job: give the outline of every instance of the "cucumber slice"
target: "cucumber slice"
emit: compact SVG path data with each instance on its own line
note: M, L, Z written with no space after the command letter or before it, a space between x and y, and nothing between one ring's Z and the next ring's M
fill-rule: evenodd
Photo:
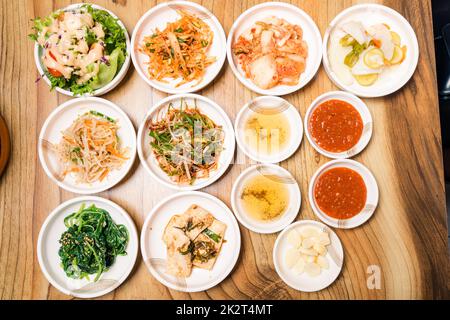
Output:
M122 49L116 48L111 54L109 60L109 65L101 62L98 74L95 76L90 84L93 89L98 89L106 85L113 80L118 71L123 63L124 59L124 55Z

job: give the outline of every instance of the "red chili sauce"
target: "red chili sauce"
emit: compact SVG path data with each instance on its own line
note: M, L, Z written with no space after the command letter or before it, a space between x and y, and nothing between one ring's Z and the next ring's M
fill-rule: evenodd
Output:
M360 174L351 169L343 167L337 167L329 170L320 175L314 187L314 198L316 203L322 212L333 218L340 219L349 219L361 212L365 206L367 195L367 189L364 181Z
M329 152L337 153L347 151L357 144L362 134L363 128L363 121L358 111L350 103L336 99L331 99L322 103L314 109L309 120L309 130L314 141L319 147Z

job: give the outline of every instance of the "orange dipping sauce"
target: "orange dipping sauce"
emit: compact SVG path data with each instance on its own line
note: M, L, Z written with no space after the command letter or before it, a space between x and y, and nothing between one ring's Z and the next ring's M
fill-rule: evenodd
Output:
M317 205L324 213L333 218L340 219L349 219L361 212L365 206L367 195L367 189L364 181L360 174L351 169L343 167L338 167L330 169L319 176L314 188L314 198Z
M336 99L332 99L324 102L315 108L310 117L309 122L309 130L314 141L319 147L329 152L337 153L347 151L357 144L362 134L363 128L363 122L358 110L348 102Z

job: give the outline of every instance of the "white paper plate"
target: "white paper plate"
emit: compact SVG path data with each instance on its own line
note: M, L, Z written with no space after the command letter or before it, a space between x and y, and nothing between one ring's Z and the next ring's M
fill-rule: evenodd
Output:
M141 236L141 250L143 258L150 272L159 282L168 287L175 290L187 292L196 292L208 290L223 281L233 269L239 256L241 243L241 239L239 227L233 214L230 210L222 201L215 197L206 193L193 191L179 192L163 200L148 214L143 226ZM192 204L196 204L209 211L214 217L227 225L222 248L215 264L211 270L207 270L198 268L193 268L192 273L188 278L179 278L166 274L165 269L165 261L167 256L166 247L162 239L164 230L167 224L173 215L182 213L188 209Z
M91 97L83 97L70 100L62 104L55 109L45 121L39 136L38 148L39 158L42 166L47 176L55 182L60 187L71 192L81 194L92 194L101 192L111 188L122 180L132 167L136 154L136 136L134 128L129 118L118 106L107 100L101 98ZM100 112L117 120L120 127L117 133L120 140L121 146L128 148L128 159L119 170L112 171L108 175L102 182L98 181L92 184L81 184L76 182L73 176L69 174L62 180L58 177L61 172L61 166L58 155L48 147L47 141L55 144L59 143L62 136L61 132L69 127L78 116L90 111L93 110Z
M236 217L242 225L253 232L265 234L274 233L283 229L293 221L299 213L301 205L301 195L299 187L294 177L285 169L279 166L271 164L258 164L248 168L241 173L233 185L231 196L232 207ZM264 222L255 219L245 212L245 211L240 200L243 189L247 180L258 175L269 176L274 175L280 178L278 182L283 182L288 189L290 197L289 206L281 217L272 221Z
M235 139L233 127L229 118L222 108L210 99L196 94L181 94L167 97L159 102L150 109L141 124L138 133L137 143L138 152L141 163L149 174L158 181L168 187L177 190L197 190L205 187L213 183L223 175L234 158L235 143ZM190 106L194 106L194 100L196 100L199 111L207 116L218 125L221 126L224 133L224 145L219 160L218 168L212 172L208 178L197 179L192 185L180 185L170 180L166 173L160 168L153 154L150 144L151 139L149 135L149 124L152 119L156 119L161 112L166 110L171 101L176 108L180 105L180 100L185 101Z
M294 106L282 98L273 96L260 96L247 103L240 111L237 116L235 122L235 130L237 143L242 151L251 159L263 163L276 163L285 160L294 154L300 145L303 137L303 129L302 120L298 111ZM281 149L276 153L272 154L268 154L255 150L248 145L245 128L245 124L248 118L260 110L260 108L264 110L270 110L270 112L284 113L289 123L290 131L289 141L285 147Z
M321 290L329 286L336 280L340 273L343 265L344 254L341 242L335 232L320 222L309 220L302 220L292 224L280 233L275 243L273 251L273 259L276 271L284 282L291 287L297 290L305 292L313 292ZM328 251L325 257L329 260L329 269L322 269L321 274L316 277L311 277L304 273L298 275L294 273L294 271L288 268L285 263L285 258L286 252L290 246L287 240L287 236L290 231L305 226L314 226L326 230L329 234L331 244L327 248Z
M419 49L416 34L406 19L396 11L388 7L376 4L363 4L350 7L341 12L332 20L325 33L323 43L323 62L325 70L332 81L341 89L351 92L360 97L379 97L388 95L400 89L407 83L414 73L418 62L419 54ZM387 23L391 29L399 34L402 40L402 45L407 45L407 54L405 60L400 64L382 72L378 79L373 85L365 87L360 85L355 81L351 84L346 84L335 74L331 68L328 55L328 43L332 33L336 27L344 23L352 20L362 22L366 27L378 23Z
M65 294L80 298L92 298L104 295L114 290L124 282L132 270L136 261L138 249L138 236L134 223L127 213L119 206L111 201L100 197L87 196L83 196L66 201L57 207L47 218L41 228L38 239L37 248L38 261L42 271L48 281L57 289ZM101 275L97 282L93 282L95 275L90 275L91 281L84 279L80 280L68 278L60 264L61 261L58 252L60 247L59 240L63 232L67 230L64 224L64 218L72 213L77 211L83 203L88 207L93 204L100 208L107 210L113 220L117 224L123 224L129 232L129 241L126 249L127 255L117 257L115 262L109 270Z
M320 167L312 177L309 186L309 199L311 207L318 218L328 225L336 228L349 229L357 227L368 221L375 211L378 204L379 194L377 183L372 173L363 165L357 161L346 159L337 159L329 162ZM314 195L314 190L316 182L319 176L328 170L337 167L345 167L353 170L360 174L364 181L367 189L367 197L365 207L360 213L349 219L340 220L333 218L322 212L315 202Z
M322 40L320 32L317 26L310 16L298 7L290 4L279 2L268 2L254 6L242 13L234 23L229 33L227 41L227 58L232 70L241 83L251 90L262 95L274 95L279 96L288 94L296 91L302 88L314 77L317 72L321 62L322 48ZM290 23L299 25L303 30L303 39L308 43L308 55L305 72L301 74L299 83L295 86L279 85L269 89L262 89L255 85L251 80L246 78L244 73L232 51L232 46L242 33L251 28L256 21L270 17L274 16L285 19Z
M105 94L110 91L114 89L125 77L131 63L130 52L130 41L128 33L122 21L118 20L118 24L123 28L125 34L126 40L126 55L124 63L119 71L111 82L104 86L96 90L91 94L86 94L82 96L99 96ZM34 56L36 65L39 73L48 85L51 86L50 80L46 77L44 72L45 68L42 62L41 57L43 53L43 49L35 42L34 52ZM73 4L66 7L61 10L66 11L78 9L86 3L79 3L77 4ZM62 88L56 87L55 90L65 95L70 96L78 96L80 95L75 95L70 91ZM110 11L98 5L92 4L93 8L107 11L112 16L117 19L119 18Z
M305 116L305 120L306 135L308 140L311 144L318 152L327 157L336 159L349 158L354 156L361 152L367 145L371 139L373 128L373 121L369 110L364 102L353 94L342 91L332 91L321 95L314 100L309 107ZM310 133L309 122L311 116L316 107L326 101L330 100L335 99L342 100L351 104L359 113L363 122L363 129L362 134L357 144L347 151L336 153L327 151L322 148L315 142Z
M224 63L226 55L226 39L224 31L220 23L214 15L208 10L202 6L192 2L184 1L172 1L159 4L148 11L140 18L133 31L131 43L132 46L131 55L133 63L140 77L148 84L158 90L172 94L178 94L198 91L207 86L219 73ZM140 52L139 48L143 42L144 37L153 34L156 28L163 30L167 23L176 21L180 17L177 11L181 9L196 15L204 20L210 27L214 34L213 42L208 52L209 56L215 56L218 60L207 68L203 80L198 84L193 86L193 83L187 83L177 87L175 86L181 79L171 80L167 83L150 79L147 71L148 56Z

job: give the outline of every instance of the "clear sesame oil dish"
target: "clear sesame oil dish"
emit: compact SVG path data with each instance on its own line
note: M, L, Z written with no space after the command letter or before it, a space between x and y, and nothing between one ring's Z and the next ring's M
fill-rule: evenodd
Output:
M285 113L269 113L253 112L246 120L245 123L245 140L249 147L256 152L265 155L270 155L278 153L287 147L291 133L289 121Z
M271 175L256 175L256 176L249 178L244 184L240 197L244 211L251 217L262 222L267 222L275 220L282 216L287 210L289 203L289 192L288 188L279 177Z

